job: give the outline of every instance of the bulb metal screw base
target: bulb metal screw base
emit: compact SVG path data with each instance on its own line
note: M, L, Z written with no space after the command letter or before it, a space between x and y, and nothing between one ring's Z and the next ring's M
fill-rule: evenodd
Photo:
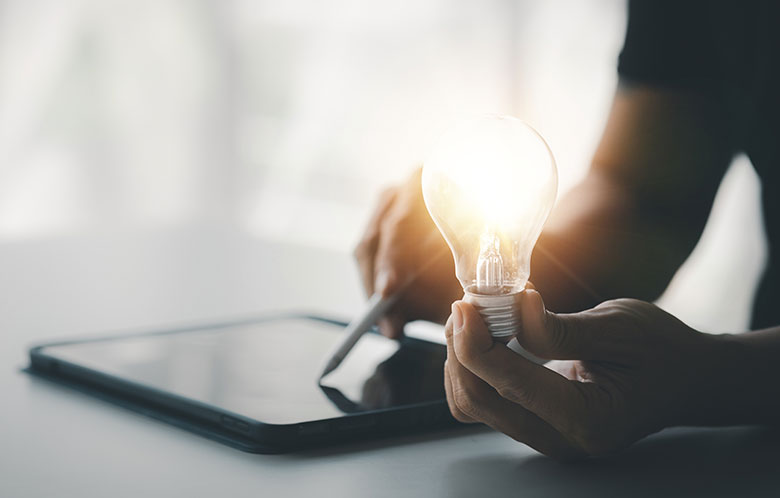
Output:
M519 306L519 293L492 295L472 293L468 290L465 291L464 301L475 307L486 323L489 331L495 340L506 343L516 335L521 326L521 320Z

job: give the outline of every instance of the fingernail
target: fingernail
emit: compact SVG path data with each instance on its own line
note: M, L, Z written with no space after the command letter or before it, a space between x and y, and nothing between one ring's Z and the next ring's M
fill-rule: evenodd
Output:
M545 315L545 307L540 294L534 290L526 290L526 294L523 299L521 306L523 316L529 319L533 317L537 320L539 319L543 319Z
M377 327L383 336L391 338L393 334L392 326L387 319L383 317L379 319L377 323Z
M463 328L463 316L461 311L457 303L453 303L451 309L453 320L453 333L458 334Z

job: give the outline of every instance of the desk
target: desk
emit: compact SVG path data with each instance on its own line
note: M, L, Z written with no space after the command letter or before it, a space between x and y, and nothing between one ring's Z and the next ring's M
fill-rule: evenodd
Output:
M0 497L231 496L358 497L369 496L654 496L663 495L762 496L780 494L780 435L765 429L745 427L721 429L671 429L646 439L620 455L572 465L560 465L501 435L480 426L452 432L361 443L277 456L247 454L21 373L29 343L88 333L174 325L294 308L347 316L362 303L356 272L348 256L261 241L226 229L201 227L16 242L0 244L0 391L4 396L0 415Z

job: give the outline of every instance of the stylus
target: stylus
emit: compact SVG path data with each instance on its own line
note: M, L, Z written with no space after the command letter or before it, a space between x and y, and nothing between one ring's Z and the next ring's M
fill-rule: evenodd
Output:
M374 326L379 318L386 313L396 300L396 296L391 296L383 299L380 295L375 293L369 298L363 311L352 320L346 328L344 332L344 339L335 350L324 369L320 377L321 378L327 375L337 368L362 336Z

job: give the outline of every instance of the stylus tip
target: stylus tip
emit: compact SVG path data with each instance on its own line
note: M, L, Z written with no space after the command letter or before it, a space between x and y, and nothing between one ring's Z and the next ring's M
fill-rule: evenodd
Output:
M327 364L321 374L320 377L321 378L325 377L327 375L337 368L340 363L340 361L336 358L332 358Z

